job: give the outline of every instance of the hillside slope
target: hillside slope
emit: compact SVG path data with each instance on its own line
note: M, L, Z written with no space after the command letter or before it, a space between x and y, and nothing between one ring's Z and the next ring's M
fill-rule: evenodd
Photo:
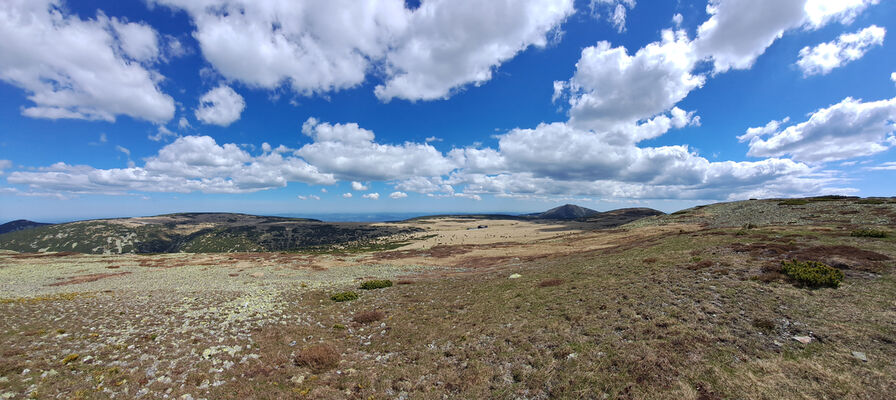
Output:
M66 251L94 254L200 252L265 251L287 251L342 244L348 245L368 242L384 236L414 232L411 228L354 223L327 223L315 220L257 216L242 214L218 213L184 213L147 217L83 221L47 226L0 235L0 249L25 252Z
M43 226L50 225L50 224L31 221L27 220L22 219L13 221L0 225L0 234L18 231Z

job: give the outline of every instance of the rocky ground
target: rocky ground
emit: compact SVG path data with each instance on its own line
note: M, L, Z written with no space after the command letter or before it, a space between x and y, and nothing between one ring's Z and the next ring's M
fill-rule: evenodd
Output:
M138 255L31 254L8 252L0 254L0 398L143 398L147 399L254 398L673 398L677 399L856 398L884 399L896 389L896 276L896 203L841 200L791 204L769 201L717 204L608 230L594 230L582 225L513 225L519 222L432 220L420 224L432 228L404 247L389 251ZM815 259L840 267L846 276L840 288L807 289L777 272L782 259ZM390 278L393 287L360 291L361 281ZM357 300L335 303L329 296L349 289L360 294ZM888 237L852 236L857 230L871 228ZM469 231L482 223L490 228Z

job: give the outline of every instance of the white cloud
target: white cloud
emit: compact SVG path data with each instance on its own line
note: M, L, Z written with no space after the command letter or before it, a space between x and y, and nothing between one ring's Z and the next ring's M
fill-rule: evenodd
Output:
M162 125L158 125L156 134L152 135L148 135L148 139L158 142L163 140L169 137L174 138L178 137L178 135Z
M885 162L881 164L873 167L869 167L866 169L873 170L879 170L896 171L896 162Z
M297 198L301 200L320 200L320 197L312 194L313 195L298 195Z
M379 193L374 192L372 193L363 194L362 197L368 199L375 200L379 199L380 196Z
M352 193L348 192L347 192L342 195L343 198L351 198L353 197Z
M894 73L891 73L890 77L891 81L894 81L892 82L896 83L896 72L892 72Z
M896 98L870 102L865 102L847 97L841 102L818 110L810 114L808 120L780 130L775 120L764 128L754 128L738 138L742 142L749 141L749 151L747 155L761 157L789 155L798 160L813 162L826 162L872 155L882 152L896 145L896 124Z
M817 29L832 21L843 23L849 23L870 5L877 4L878 0L711 0L706 11L712 16L698 28L698 34L694 44L700 58L709 58L713 60L715 72L724 72L730 69L746 69L751 67L756 59L776 40L789 30L801 27L808 29Z
M245 108L246 104L243 98L230 87L222 84L201 96L199 106L195 111L195 115L198 120L204 123L222 126L228 126L239 119L242 112Z
M678 13L677 13L673 15L672 20L673 24L677 27L680 27L683 21L683 17L682 14Z
M160 91L158 84L163 78L152 66L159 53L156 32L148 25L109 18L100 12L95 19L84 20L67 12L61 0L14 0L5 2L0 12L0 79L24 90L33 105L23 108L22 114L29 117L54 119L67 118L114 121L119 114L159 123L172 119L175 109L173 99Z
M375 93L380 100L388 101L396 97L409 100L431 100L448 98L455 91L470 83L478 86L490 80L494 69L530 46L542 47L547 46L550 32L557 28L574 10L572 0L481 1L475 0L432 0L424 2L410 16L407 29L402 32L393 50L386 54L386 78L384 84L376 86Z
M206 58L223 77L251 86L272 89L287 85L295 92L302 95L321 94L359 86L373 70L384 71L384 82L376 88L377 97L387 101L396 97L412 100L445 98L467 84L481 84L491 79L493 69L530 46L546 46L549 35L574 11L572 0L479 1L473 0L429 0L413 11L406 9L403 0L385 0L374 2L339 0L320 2L297 2L289 0L232 0L222 4L188 0L153 0L157 3L186 10L197 30L193 34Z
M429 144L407 142L401 145L388 145L374 142L374 132L359 127L356 123L340 124L322 123L310 117L303 125L302 132L314 139L314 143L306 144L294 153L319 168L322 172L331 173L344 180L369 181L376 181L402 179L415 176L435 176L447 174L456 167L455 163Z
M102 143L106 143L107 141L107 135L105 133L101 133L99 138L99 142Z
M115 146L116 151L118 151L130 157L130 150L122 146L118 145Z
M443 140L444 139L435 136L431 136L424 139L426 143L437 142L442 142Z
M834 41L819 44L813 47L805 47L799 51L799 59L796 63L805 76L820 74L824 75L834 69L861 58L873 46L883 45L886 29L873 25L854 33L846 33L841 35Z
M182 116L178 121L178 126L180 129L184 129L192 127L191 126L191 125L186 117Z
M76 166L60 163L34 171L19 171L11 173L7 179L10 183L27 185L33 189L75 193L120 194L133 191L186 193L198 191L206 193L243 193L282 187L289 182L302 182L310 184L332 184L336 182L332 175L319 172L315 167L296 157L284 157L279 153L273 152L253 157L232 143L219 145L209 136L184 136L163 147L155 156L148 157L142 167L133 166L126 168L100 169L82 165Z
M328 192L326 188L321 188L321 192L323 193L327 193Z
M576 72L568 82L555 84L555 98L568 94L570 107L570 122L579 128L605 130L618 129L627 130L635 128L635 123L668 111L678 102L687 96L690 91L703 85L705 77L691 73L697 61L690 42L683 31L664 30L662 34L662 41L651 43L630 56L624 47L613 47L607 42L600 42L596 45L584 49L576 66Z
M607 14L607 20L611 22L620 34L625 31L625 26L627 9L633 9L636 4L635 0L591 0L589 6L592 16L599 18L602 12L603 13Z
M356 191L364 191L368 189L368 187L359 182L355 181L354 181L352 182L351 183L352 189Z
M10 169L13 165L12 161L4 159L0 159L0 175L3 175L5 170Z
M806 2L804 10L806 14L807 21L807 25L816 29L823 26L832 21L836 21L846 25L850 23L869 6L878 4L880 0L810 0Z
M389 197L393 199L398 199L405 198L408 196L407 193L399 191L395 191L390 194Z

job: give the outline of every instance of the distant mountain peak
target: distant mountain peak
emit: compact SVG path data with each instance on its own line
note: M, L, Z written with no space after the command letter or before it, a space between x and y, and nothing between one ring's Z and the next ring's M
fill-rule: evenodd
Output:
M571 204L567 204L553 208L547 211L535 215L539 218L546 219L577 219L586 218L593 215L600 214L600 212L595 210Z
M50 224L31 221L27 220L22 219L13 221L0 225L0 234L38 227L47 225L51 225Z

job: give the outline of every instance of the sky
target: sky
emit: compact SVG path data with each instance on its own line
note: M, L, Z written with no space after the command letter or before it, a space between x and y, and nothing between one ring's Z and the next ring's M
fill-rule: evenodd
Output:
M567 0L327 0L4 0L0 12L0 221L24 218L48 222L194 211L241 212L258 214L535 212L569 202L600 210L644 206L670 211L706 203L758 198L822 195L893 196L896 179L896 50L888 33L896 19L896 2L884 0L711 0L707 1Z

